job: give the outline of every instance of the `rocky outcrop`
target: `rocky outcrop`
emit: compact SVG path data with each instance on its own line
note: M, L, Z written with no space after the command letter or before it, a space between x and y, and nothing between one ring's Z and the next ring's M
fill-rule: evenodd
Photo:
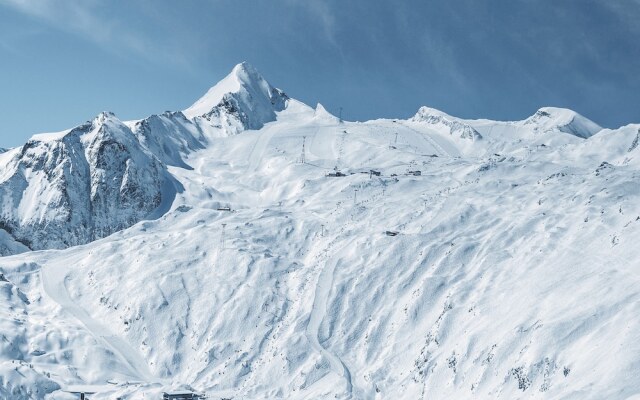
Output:
M173 195L163 192L164 182L170 178L163 163L141 145L132 131L111 113L102 113L92 121L60 134L46 135L37 135L20 148L11 150L11 158L5 168L4 179L0 183L0 226L17 241L32 249L63 248L89 242L130 226L152 213L160 204L163 197Z

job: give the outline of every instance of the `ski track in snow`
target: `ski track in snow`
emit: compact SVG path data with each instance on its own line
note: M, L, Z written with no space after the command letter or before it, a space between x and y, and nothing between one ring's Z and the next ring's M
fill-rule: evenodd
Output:
M248 159L249 163L247 169L247 173L255 172L258 168L263 159L264 154L266 150L267 146L276 132L276 129L273 129L273 127L267 127L259 134L256 132L252 132L256 137L255 142Z
M418 135L421 138L430 144L439 154L437 155L452 158L452 154L447 151L439 144L428 134L417 130L409 126L405 123L401 123L402 126Z
M320 332L320 327L327 311L327 304L331 290L333 286L335 268L342 253L342 249L327 260L318 277L314 293L314 299L312 308L306 330L306 334L313 348L329 361L332 371L345 379L347 391L350 395L353 393L353 386L350 372L346 365L337 355L333 353L326 347L321 344L319 340ZM350 241L343 249L351 246Z
M159 382L151 373L145 359L122 338L111 333L108 329L90 316L88 312L74 302L69 294L66 286L66 282L70 269L58 266L55 268L48 266L44 266L41 270L42 277L41 281L43 290L52 300L59 304L62 309L67 312L83 324L93 337L120 358L130 370L131 375L142 382Z

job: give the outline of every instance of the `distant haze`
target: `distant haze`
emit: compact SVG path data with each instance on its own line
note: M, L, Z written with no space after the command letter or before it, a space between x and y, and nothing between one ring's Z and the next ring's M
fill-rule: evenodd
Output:
M336 115L340 106L347 120L363 120L385 117L408 118L424 104L463 118L524 119L543 106L568 107L609 128L640 121L640 1L555 0L431 1L374 2L365 0L342 2L336 0L228 1L99 1L45 0L35 2L0 0L0 147L18 146L33 134L73 127L108 109L122 119L136 119L167 110L181 110L192 104L239 62L248 60L273 84L290 95L311 105L319 102Z

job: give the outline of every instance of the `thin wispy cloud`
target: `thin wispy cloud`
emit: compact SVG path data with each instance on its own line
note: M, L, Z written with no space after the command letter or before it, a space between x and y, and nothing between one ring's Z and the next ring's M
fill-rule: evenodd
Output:
M30 16L42 19L56 27L66 30L85 34L87 38L100 42L108 40L112 37L111 28L107 22L96 17L97 2L93 0L88 0L80 2L65 0L54 1L52 0L0 0L0 4L11 7Z
M188 57L178 49L159 48L157 43L105 13L105 3L95 0L0 0L0 6L6 6L29 16L42 20L52 27L76 35L99 45L108 51L121 55L128 55L133 54L153 62L171 63L180 67L189 67ZM171 53L171 57L163 56Z
M618 16L623 23L627 24L629 28L637 32L640 31L640 26L638 23L638 19L640 16L640 0L624 0L620 1L611 1L603 2L602 5L608 8Z
M286 0L286 3L303 9L321 26L324 38L333 45L337 45L336 34L336 17L331 7L327 2L320 0Z

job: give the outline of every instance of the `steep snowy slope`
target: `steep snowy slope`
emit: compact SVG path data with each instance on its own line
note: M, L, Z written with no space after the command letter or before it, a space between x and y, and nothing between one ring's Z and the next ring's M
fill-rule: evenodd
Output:
M175 193L165 167L151 154L142 147L129 129L112 114L103 112L91 122L61 133L35 136L21 148L17 148L2 154L3 168L0 180L0 195L2 202L0 213L0 226L17 240L32 249L61 248L89 242L129 226L149 215L161 205L163 199L170 204L171 198Z
M465 121L427 109L423 119L341 122L319 105L314 109L290 98L265 126L237 134L204 124L204 118L171 113L128 124L131 136L162 161L181 188L167 213L90 243L58 251L30 252L0 259L1 284L0 328L0 394L17 398L61 398L79 388L99 392L92 398L152 398L168 388L189 387L215 398L254 399L306 399L593 398L626 399L639 394L640 352L640 278L638 274L640 215L638 125L602 131L586 139L569 132L520 122ZM458 123L476 130L483 139L454 134Z
M236 133L246 129L258 129L268 122L275 121L277 111L282 111L285 107L288 96L282 91L271 86L259 73L256 69L244 61L235 67L229 75L208 91L205 95L184 111L185 115L200 124L199 118L205 120L213 125L227 129Z
M166 112L159 115L153 115L143 120L126 123L135 135L140 143L163 162L167 165L189 168L184 162L183 157L193 151L203 148L203 144L206 143L206 137L204 132L181 112Z
M583 138L587 138L602 130L602 127L571 110L551 107L546 107L540 109L531 117L524 121L524 125L531 125L534 133L543 133L553 131L557 131L571 134Z

